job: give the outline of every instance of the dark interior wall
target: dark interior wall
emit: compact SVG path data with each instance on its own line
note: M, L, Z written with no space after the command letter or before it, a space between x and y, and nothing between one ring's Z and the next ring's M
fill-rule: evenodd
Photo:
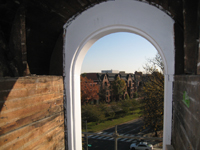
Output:
M17 0L19 1L10 0L1 1L0 11L2 12L0 20L1 38L4 42L7 48L2 52L2 49L0 52L5 54L0 56L2 56L1 63L2 63L1 76L23 76L23 70L28 69L31 74L46 75L51 74L62 75L62 71L54 70L56 71L52 72L52 68L58 68L62 69L62 65L61 62L57 63L58 57L60 62L62 56L57 57L62 54L60 48L62 43L61 38L59 38L63 31L63 26L67 20L71 19L75 16L92 6L99 3L105 0L87 0L77 1L71 0L67 1L63 0L55 1L57 0L42 0L38 1L30 0ZM145 4L146 2L164 11L169 15L175 20L175 33L176 59L175 63L176 69L176 74L182 74L184 70L184 61L183 38L184 34L183 11L183 1L181 0L172 1L168 0L146 0ZM26 43L25 41L26 49L26 57L27 65L22 63L25 61L22 58L22 49L21 42L22 36L19 32L22 28L19 10L20 8L24 8L25 20L25 27Z
M19 72L17 66L18 64L16 59L16 55L19 49L20 43L14 43L17 45L14 45L12 35L18 37L19 35L19 31L18 29L18 33L13 31L16 26L17 28L17 23L19 26L19 21L17 21L17 18L19 18L19 10L18 12L19 6L15 3L13 3L9 1L0 1L0 75L3 76L19 76ZM13 49L14 47L15 49L15 50Z
M0 38L3 44L0 51L2 60L0 60L1 66L1 76L21 76L29 74L24 74L24 70L28 70L32 74L44 75L53 74L57 74L62 75L62 71L56 71L52 72L52 68L58 68L62 69L61 63L52 63L52 60L56 60L54 57L62 54L60 48L62 41L59 42L60 38L59 38L63 31L63 26L68 20L73 18L85 10L106 0L80 0L82 1L71 0L67 1L63 0L42 0L38 1L32 0L4 0L0 2L0 31ZM177 25L181 28L183 27L182 7L179 7L183 5L181 0L174 1L166 0L146 0L149 4L163 10L175 20ZM23 29L23 25L21 22L20 14L20 10L22 7L24 12L25 17L24 22L25 27L24 34L26 37L25 45L26 49L26 58L24 62L23 56L22 43L23 37L19 31ZM178 56L183 52L177 49ZM181 67L182 59L177 63ZM27 64L23 64L26 60Z
M175 48L175 74L177 75L184 74L184 40L183 27L182 27L177 23L175 21L174 28L174 34L175 38L174 36L175 44L174 42Z
M172 136L172 143L175 149L176 150L199 150L200 148L200 132L199 128L200 124L200 75L176 75L175 78L173 94L173 115ZM186 99L187 100L189 101L188 106L184 103Z
M183 8L184 26L184 72L187 74L197 74L197 68L198 50L198 43L199 45L198 36L198 2L200 1L195 1L191 2L190 0L183 0Z
M49 74L52 75L61 75L62 77L63 73L63 33L61 33L56 43L51 56L50 65Z
M105 0L89 0L91 1L84 0L80 1L68 0L42 0L38 1L32 0L2 0L0 3L0 59L0 77L10 76L14 77L28 75L30 71L31 74L43 75L47 75L51 72L52 68L62 68L62 64L55 67L56 63L51 63L52 58L56 55L57 50L59 55L61 55L60 50L61 45L58 45L63 43L57 41L63 39L59 38L63 31L63 26L69 19L85 10ZM22 23L22 14L24 14L24 20ZM20 12L21 8L23 8L23 12ZM63 74L59 72L59 76ZM58 74L56 70L55 74ZM53 64L53 67L50 65Z
M197 18L198 22L198 25L197 26L199 35L198 33L198 40L199 42L197 43L200 43L200 2L199 1L198 8L198 17L197 15L198 19ZM200 44L198 46L198 55L197 68L197 74L199 74L200 76Z
M46 75L44 74L48 75L49 73L50 64L51 56L57 40L59 36L62 31L62 27L64 23L65 22L55 15L57 14L47 12L43 9L36 5L33 5L29 6L29 4L26 8L26 13L27 19L26 17L27 33L27 57L30 70L31 74Z
M175 24L175 63L175 73L173 91L173 113L172 136L172 144L176 150L196 150L200 149L200 134L199 130L200 122L200 78L198 68L199 61L200 57L199 52L199 42L200 16L199 10L200 2L196 1L183 0L183 28L181 28Z

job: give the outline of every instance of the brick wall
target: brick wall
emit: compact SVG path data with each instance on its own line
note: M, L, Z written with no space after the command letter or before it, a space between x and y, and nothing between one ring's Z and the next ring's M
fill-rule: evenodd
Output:
M200 75L186 75L182 76L176 75L178 76L175 76L174 88L173 99L173 116L172 137L172 143L175 149L178 150L200 150L200 137L199 139L200 132L200 128L199 130L200 124ZM189 103L186 105L183 100L189 100Z
M31 77L9 78L1 78L0 81L0 149L28 149L26 150L35 149L40 149L44 150L49 149L64 149L64 125L63 102L63 78L56 76L29 76Z

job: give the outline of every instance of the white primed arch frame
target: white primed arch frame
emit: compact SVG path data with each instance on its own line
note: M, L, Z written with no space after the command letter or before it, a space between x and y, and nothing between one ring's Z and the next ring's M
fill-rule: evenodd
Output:
M80 90L80 73L83 60L87 52L94 42L95 42L102 37L111 33L120 32L128 32L138 34L145 38L153 44L163 59L165 68L164 72L165 76L164 97L164 122L163 145L163 149L165 150L165 145L171 144L171 133L172 111L172 86L174 71L174 44L173 29L174 21L166 14L160 10L148 4L130 0L118 0L114 1L108 1L95 6L85 11L74 20L73 20L69 26L64 26L65 31L64 44L65 80L65 84L67 104L67 116L68 146L69 150L82 150L81 129L81 113Z

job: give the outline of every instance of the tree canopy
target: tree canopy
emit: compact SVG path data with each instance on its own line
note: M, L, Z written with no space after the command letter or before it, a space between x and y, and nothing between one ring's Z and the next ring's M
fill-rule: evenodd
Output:
M99 92L99 101L102 102L106 102L106 92L108 88L106 87L102 88L104 87L100 87Z
M143 114L145 126L150 126L154 129L155 133L156 137L157 136L157 132L159 128L162 128L163 124L163 119L164 99L164 80L163 69L164 69L162 61L158 53L153 59L148 59L148 62L145 69L150 74L146 74L143 78L143 83L142 94L143 98L141 102L142 102L143 106ZM160 67L158 70L157 67Z
M124 94L124 93L126 90L126 84L124 80L119 78L118 76L116 79L117 80L114 80L111 84L113 95L115 96L116 100L121 100L121 98Z
M159 53L157 53L154 58L151 58L147 59L147 61L144 67L143 65L144 70L145 68L146 74L150 74L154 72L159 72L163 73L164 71L164 66L161 56L160 57Z
M88 77L82 77L81 75L81 103L83 104L87 104L87 103L92 101L93 100L98 100L99 98L99 94L98 96L99 91L99 87L98 86L95 82L90 79L86 78Z

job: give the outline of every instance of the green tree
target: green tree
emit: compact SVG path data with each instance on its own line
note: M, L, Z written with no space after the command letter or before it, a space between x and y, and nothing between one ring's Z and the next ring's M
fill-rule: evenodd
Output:
M99 94L99 101L102 102L106 102L106 92L107 88L103 88L101 87L98 94Z
M87 120L89 122L96 122L96 124L100 124L99 123L104 121L106 119L105 117L105 113L101 111L101 109L96 105L86 104L88 105L82 105L82 109L81 114L82 112L82 118L83 120Z
M123 95L124 95L124 93L126 90L126 84L124 80L119 78L118 76L116 79L117 80L114 80L111 84L112 92L114 96L116 99L117 100L121 100Z
M126 100L129 100L130 98L128 94L126 94L125 97Z
M143 107L143 115L145 126L145 127L150 126L154 129L155 133L155 136L157 136L157 132L163 125L163 118L164 98L164 78L163 71L164 69L162 61L160 56L157 54L154 59L149 59L148 62L149 62L147 66L146 64L146 71L150 74L146 74L143 78L143 84L142 93L143 99L141 100ZM160 67L158 70L157 67Z

